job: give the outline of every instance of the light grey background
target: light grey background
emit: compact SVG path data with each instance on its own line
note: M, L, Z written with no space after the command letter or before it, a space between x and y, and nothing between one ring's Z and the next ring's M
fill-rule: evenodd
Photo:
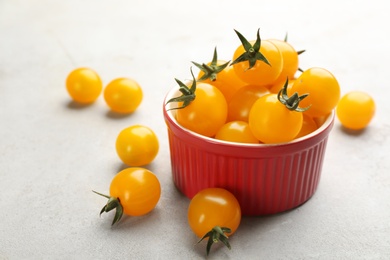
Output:
M327 68L338 78L343 94L351 90L365 90L376 99L377 113L370 126L358 135L345 133L337 120L330 136L320 185L312 199L302 206L287 213L274 216L243 218L239 230L231 237L232 251L218 244L213 248L209 259L336 259L388 259L390 252L390 185L389 140L390 126L389 80L390 40L387 27L390 20L384 1L244 1L126 0L46 1L0 0L0 259L201 259L205 257L205 243L198 245L187 223L186 213L189 201L176 190L171 179L167 135L162 113L163 97L176 84L173 78L190 79L190 61L205 62L211 60L213 49L217 46L220 58L229 60L239 41L233 30L237 29L250 39L260 27L262 38L283 38L288 32L290 44L307 51L301 55L301 69L316 66ZM110 227L113 214L98 214L105 201L90 190L107 192L112 176L124 167L115 153L114 143L119 130L134 124L143 124L152 128L160 139L160 151L154 162L148 166L158 177L162 186L162 197L154 211L145 217L124 217L118 225ZM117 77L131 77L140 83L144 91L144 101L136 112L128 116L118 116L110 112L101 95L94 105L81 107L71 101L65 89L65 78L70 71L83 65L97 70L105 84Z

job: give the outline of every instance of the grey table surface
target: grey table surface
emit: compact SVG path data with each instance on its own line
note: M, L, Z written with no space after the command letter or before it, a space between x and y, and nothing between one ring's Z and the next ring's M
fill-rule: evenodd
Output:
M383 1L221 1L196 1L174 0L158 1L92 0L78 1L38 0L34 1L0 0L0 259L205 259L205 244L198 245L187 223L188 199L177 190L172 182L166 126L162 114L162 104L165 94L176 84L173 78L188 79L191 61L204 62L211 58L213 49L217 46L220 57L228 60L239 42L232 29L237 29L247 36L254 35L258 27L263 38L283 38L287 32L291 44L306 51L301 57L301 68L316 66L327 68L338 78L343 94L351 90L362 90L371 94L377 103L377 112L369 127L357 135L343 131L337 119L330 135L320 183L317 191L307 203L287 213L270 216L244 217L238 230L230 239L232 250L227 249L218 244L211 250L210 259L390 259L390 174L389 145L390 123L389 80L390 40L387 29L390 19ZM162 196L155 210L145 217L124 217L118 225L111 227L111 213L98 216L104 200L90 190L106 192L113 175L124 167L115 153L114 142L120 129L135 124L144 124L155 130L160 142L160 151L153 163L147 166L158 176L162 186ZM109 111L102 96L93 105L81 107L71 101L65 89L65 78L71 70L84 65L97 70L105 84L117 77L131 77L140 83L144 91L144 100L136 112L127 116L119 116Z

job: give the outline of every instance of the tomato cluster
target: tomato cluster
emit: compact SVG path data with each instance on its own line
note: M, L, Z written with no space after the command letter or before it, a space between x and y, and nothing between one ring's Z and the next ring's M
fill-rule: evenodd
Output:
M191 62L201 71L195 79L191 69L193 80L186 84L176 79L180 87L181 95L168 100L167 103L177 102L177 106L172 106L168 109L174 109L177 122L183 127L205 136L231 142L254 143L279 143L288 142L306 135L316 130L324 120L336 107L340 98L340 87L337 79L329 70L319 67L313 67L303 70L299 68L299 55L304 51L297 51L287 40L271 39L261 40L258 29L256 39L249 41L239 32L235 31L241 42L232 54L232 61L218 60L216 47L212 60L206 63Z
M240 32L235 31L241 43L232 53L232 60L219 60L215 47L212 61L205 63L191 62L200 70L196 78L191 68L192 81L184 83L176 78L181 95L170 99L167 103L178 103L168 108L175 111L174 115L180 125L199 134L224 141L255 144L264 143L283 143L305 136L316 130L335 108L340 122L347 128L356 130L365 129L375 114L375 102L367 93L355 91L346 94L340 100L340 86L334 75L329 71L320 67L313 67L305 70L299 69L299 55L304 51L298 51L286 40L273 39L261 40L258 29L255 40L248 41ZM108 195L93 191L109 200L99 213L116 211L112 224L117 223L124 214L131 216L139 216L147 214L155 208L161 196L161 187L157 176L149 170L141 167L152 162L158 153L159 145L158 139L152 129L141 125L133 125L121 130L116 139L115 146L117 154L121 161L129 167L116 174L111 182ZM241 208L236 198L228 190L220 188L207 188L197 193L190 201L187 214L189 226L201 241L207 238L207 255L213 243L220 241L230 249L228 237L236 232L241 222ZM79 68L72 71L66 79L66 87L69 94L76 103L89 104L94 103L103 91L105 103L113 112L126 114L134 112L142 102L143 96L142 87L132 78L118 78L111 81L104 89L101 78L94 70L87 68Z

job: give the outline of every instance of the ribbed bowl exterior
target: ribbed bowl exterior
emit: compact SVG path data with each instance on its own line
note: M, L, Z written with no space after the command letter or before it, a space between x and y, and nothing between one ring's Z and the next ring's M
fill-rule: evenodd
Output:
M319 184L328 137L334 123L334 112L331 113L320 128L306 136L288 143L271 145L259 144L243 144L221 141L199 135L180 126L174 118L174 112L166 110L165 105L163 111L168 130L171 163L173 180L177 188L190 199L202 189L213 187L219 187L227 189L235 195L240 204L243 215L250 216L268 215L283 212L295 208L307 201L315 192ZM169 93L166 100L170 97Z

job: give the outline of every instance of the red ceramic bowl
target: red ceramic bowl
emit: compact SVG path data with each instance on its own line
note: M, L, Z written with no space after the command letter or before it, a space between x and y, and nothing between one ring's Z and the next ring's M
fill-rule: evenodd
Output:
M289 210L299 206L308 200L316 190L320 179L328 137L334 122L334 111L329 115L317 130L308 135L287 143L275 144L246 144L223 141L203 136L186 129L179 125L175 119L175 110L167 111L169 105L165 106L166 101L178 95L177 87L168 93L164 101L163 113L167 125L170 149L170 154L173 180L178 189L190 199L200 190L211 187L219 187L227 189L235 195L240 204L243 216L255 216L273 214Z

